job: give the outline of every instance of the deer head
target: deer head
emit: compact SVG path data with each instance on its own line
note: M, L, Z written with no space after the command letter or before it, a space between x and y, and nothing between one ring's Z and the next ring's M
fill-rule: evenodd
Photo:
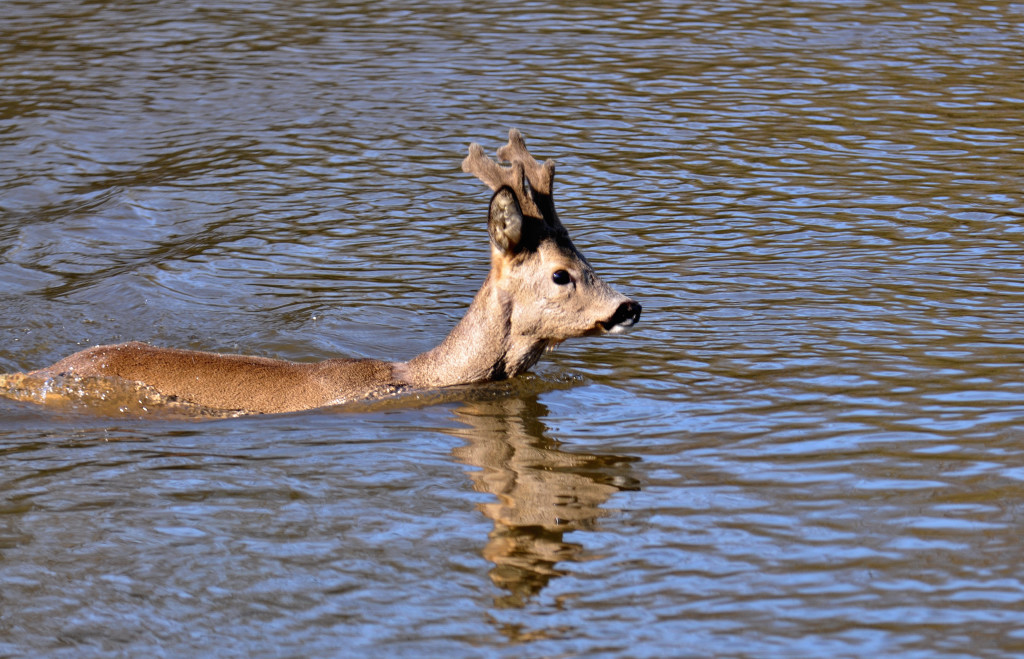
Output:
M511 129L508 144L498 150L497 157L508 165L489 159L478 144L472 144L462 170L477 176L495 192L490 203L488 225L492 250L492 270L481 294L489 289L500 299L508 326L510 353L507 374L512 375L532 365L543 350L570 338L606 333L620 333L639 321L641 305L615 291L596 276L591 266L573 244L555 211L553 200L554 164L550 159L541 164L529 153L519 130Z

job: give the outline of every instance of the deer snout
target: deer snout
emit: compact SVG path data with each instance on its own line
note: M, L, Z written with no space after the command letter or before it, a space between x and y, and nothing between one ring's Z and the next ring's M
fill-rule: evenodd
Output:
M613 316L607 320L600 323L608 333L622 333L634 325L639 321L642 309L640 304L632 300L628 300L620 304Z

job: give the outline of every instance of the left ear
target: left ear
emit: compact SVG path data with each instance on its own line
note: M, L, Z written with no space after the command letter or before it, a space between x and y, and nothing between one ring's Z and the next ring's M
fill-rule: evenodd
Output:
M488 229L492 244L503 254L508 255L516 252L522 241L524 218L520 207L512 190L505 185L495 193L490 203L488 223Z

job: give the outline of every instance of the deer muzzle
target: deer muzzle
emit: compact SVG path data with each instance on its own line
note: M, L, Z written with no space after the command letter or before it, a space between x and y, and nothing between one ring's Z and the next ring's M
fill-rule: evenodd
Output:
M640 304L632 300L628 300L620 304L613 316L607 320L600 323L606 332L616 334L625 332L639 321L642 309Z

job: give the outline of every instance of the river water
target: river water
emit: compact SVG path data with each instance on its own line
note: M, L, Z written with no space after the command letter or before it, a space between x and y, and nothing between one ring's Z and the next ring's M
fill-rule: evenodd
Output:
M607 281L645 305L632 334L567 342L524 379L391 403L231 421L112 416L85 409L48 409L0 398L0 656L899 657L1003 656L1024 652L1024 272L1022 4L1010 2L745 2L343 2L13 1L4 3L0 49L0 372L39 368L90 344L126 341L307 360L341 356L405 359L437 344L461 315L487 271L486 188L458 168L471 140L493 152L517 125L535 154L558 161L557 204L574 240Z

